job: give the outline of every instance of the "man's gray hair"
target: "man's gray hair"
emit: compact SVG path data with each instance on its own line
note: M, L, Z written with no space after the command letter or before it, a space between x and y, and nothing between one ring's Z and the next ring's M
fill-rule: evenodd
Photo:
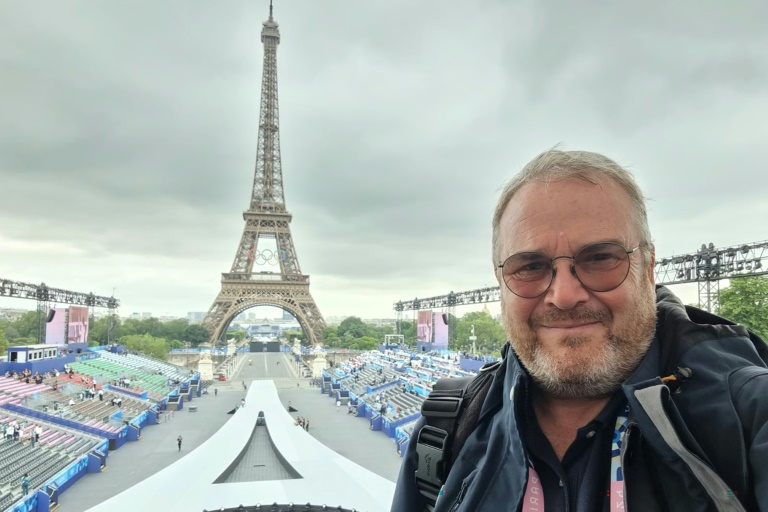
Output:
M504 211L512 198L527 183L549 183L572 179L580 179L599 186L602 179L608 179L622 187L628 194L632 202L634 222L640 234L640 244L646 249L653 247L648 223L645 199L640 188L631 172L623 168L619 164L603 155L585 151L564 151L553 149L542 153L532 160L515 176L504 187L494 213L492 226L493 230L492 242L494 266L499 264L499 240L500 236L499 229L500 221Z

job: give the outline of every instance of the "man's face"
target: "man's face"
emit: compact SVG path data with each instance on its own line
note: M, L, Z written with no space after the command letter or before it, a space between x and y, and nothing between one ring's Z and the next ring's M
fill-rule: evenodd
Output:
M635 368L650 344L655 329L656 317L652 254L645 257L649 264L644 265L642 252L637 251L630 256L630 273L620 287L607 292L595 292L585 288L571 272L572 259L558 259L554 264L556 275L549 289L538 298L520 298L509 291L498 268L495 273L501 287L502 317L506 332L517 355L541 390L554 398L598 398L612 394ZM508 204L500 222L498 263L519 252L539 252L551 258L558 256L574 256L581 248L595 243L616 241L629 251L640 244L639 233L632 221L632 205L628 194L619 186L605 179L600 186L576 179L546 184L533 183L523 186Z

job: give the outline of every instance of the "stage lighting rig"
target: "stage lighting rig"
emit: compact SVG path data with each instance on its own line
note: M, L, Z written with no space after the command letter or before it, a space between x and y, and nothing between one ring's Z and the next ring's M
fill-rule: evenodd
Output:
M50 287L43 283L38 285L0 278L0 296L20 298L33 299L37 301L38 322L38 343L45 343L45 321L50 303L56 303L86 306L91 308L98 307L105 307L113 311L119 306L119 301L113 297L98 296L91 293L83 293Z

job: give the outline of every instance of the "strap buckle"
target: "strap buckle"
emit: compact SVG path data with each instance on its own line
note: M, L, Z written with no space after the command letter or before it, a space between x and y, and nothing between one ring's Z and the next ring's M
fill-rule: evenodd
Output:
M463 398L457 397L433 397L429 396L422 404L421 411L422 416L429 418L431 417L438 418L457 418L462 408Z
M425 424L421 429L417 440L416 449L418 457L418 467L415 475L417 479L426 482L439 489L442 486L444 477L443 472L443 468L447 453L447 447L449 435L445 430L439 429Z

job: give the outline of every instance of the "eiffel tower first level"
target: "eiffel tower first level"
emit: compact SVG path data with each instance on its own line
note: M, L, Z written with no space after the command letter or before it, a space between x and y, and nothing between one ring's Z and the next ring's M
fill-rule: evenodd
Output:
M307 339L312 343L320 343L325 322L309 290L309 277L301 272L290 229L291 215L285 209L279 135L278 87L276 57L280 36L277 23L273 20L271 2L269 19L263 23L261 38L264 48L263 73L256 164L252 195L249 207L243 214L245 226L230 272L222 274L221 290L203 321L212 333L212 343L216 343L224 337L228 326L235 317L246 309L256 306L274 306L287 311L295 317L301 326Z

